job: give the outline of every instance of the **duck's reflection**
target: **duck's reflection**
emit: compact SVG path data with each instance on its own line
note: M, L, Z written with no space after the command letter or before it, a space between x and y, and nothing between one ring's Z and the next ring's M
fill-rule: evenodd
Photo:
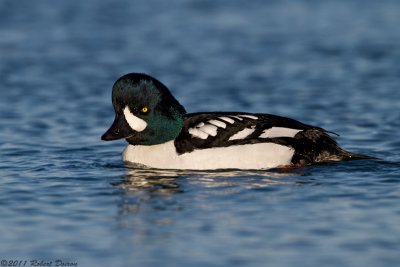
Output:
M118 185L128 193L133 193L148 192L164 194L171 194L180 192L181 188L178 182L180 175L179 171L160 170L150 169L145 167L130 165L127 167L125 176L122 182Z
M126 169L124 179L114 186L121 189L121 198L117 219L121 227L128 228L133 232L132 239L135 243L151 242L153 240L167 237L177 232L176 227L179 227L179 217L191 217L201 231L213 228L213 218L219 215L218 209L228 209L234 206L236 201L254 201L247 190L280 190L278 185L293 184L289 176L300 175L292 170L258 171L225 170L213 171L192 171L170 170L159 170L129 165ZM242 200L242 195L247 196L247 200Z
M193 184L200 185L204 187L235 187L239 186L243 188L261 188L279 184L289 183L281 178L287 177L299 174L299 170L276 170L270 171L256 170L252 171L234 170L201 171L167 170L163 170L153 169L135 165L127 165L127 171L123 181L117 185L128 192L134 193L144 191L164 194L181 193L185 191L184 184Z

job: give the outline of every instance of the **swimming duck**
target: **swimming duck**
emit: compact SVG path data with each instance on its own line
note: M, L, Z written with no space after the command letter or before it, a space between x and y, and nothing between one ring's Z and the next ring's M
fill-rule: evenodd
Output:
M112 90L112 102L115 112L115 119L111 127L101 136L102 140L110 140L125 139L129 143L123 153L123 161L160 169L184 169L201 170L224 169L266 169L306 165L323 162L370 158L366 155L356 154L343 150L329 134L329 132L321 128L305 124L293 119L269 114L238 112L218 112L186 113L185 108L178 102L165 85L156 79L148 75L140 73L129 73L119 78L115 83Z

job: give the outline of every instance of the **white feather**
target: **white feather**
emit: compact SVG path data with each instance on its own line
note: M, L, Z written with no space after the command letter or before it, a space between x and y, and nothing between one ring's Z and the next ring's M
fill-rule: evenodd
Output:
M147 126L147 123L142 119L132 114L128 106L126 106L123 111L125 118L127 122L131 129L136 130L134 131L140 132L144 130Z
M207 139L209 135L206 133L196 128L189 128L188 132L194 137L196 137L202 139Z
M205 124L205 125L199 128L199 130L204 132L208 134L208 135L215 136L217 135L217 127L213 125L209 124Z
M255 120L259 119L258 118L257 116L244 114L245 115L239 115L240 117L249 118Z
M285 137L293 137L299 132L303 130L287 128L283 127L272 127L272 128L264 130L260 136L258 137L261 138L266 138Z
M243 145L196 150L190 153L186 153L179 155L175 151L174 141L169 141L162 144L150 146L136 146L128 145L124 151L123 156L123 160L144 165L155 168L164 169L190 169L195 170L226 169L230 168L237 169L269 169L290 164L294 153L293 149L289 147L272 143L263 143Z
M218 120L210 120L207 122L221 128L226 128L226 123L222 122Z
M218 135L217 134L217 126L210 124L205 124L202 122L201 122L193 128L189 128L188 132L193 136L196 137L203 139L207 139L209 135L214 136Z
M238 116L234 116L232 115L228 117L239 119L238 120L242 121L244 119Z
M253 128L246 128L242 130L231 136L228 140L232 140L243 139L245 138L254 132L256 130Z
M219 117L219 119L223 120L231 124L233 124L235 121L232 119L228 117Z

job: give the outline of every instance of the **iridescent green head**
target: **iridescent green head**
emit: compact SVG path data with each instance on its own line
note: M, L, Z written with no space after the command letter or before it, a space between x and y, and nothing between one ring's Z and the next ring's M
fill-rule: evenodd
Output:
M181 131L184 121L184 116L186 112L182 105L173 97L166 86L154 78L145 74L131 73L123 76L116 81L112 90L112 101L115 112L115 118L114 122L108 131L102 136L102 140L113 140L125 138L131 145L151 145L160 144L175 139Z

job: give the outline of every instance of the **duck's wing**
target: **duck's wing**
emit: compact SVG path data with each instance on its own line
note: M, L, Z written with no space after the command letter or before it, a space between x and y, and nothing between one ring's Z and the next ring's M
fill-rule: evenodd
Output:
M356 154L343 150L329 134L330 133L337 135L322 128L305 124L293 119L269 114L257 114L225 112L215 112L211 113L195 113L187 115L183 129L175 141L175 146L178 154L189 153L197 149L207 149L215 147L224 147L240 145L263 143L274 143L292 148L295 151L291 162L296 165L303 165L318 162L335 161L342 160L371 158L365 155Z
M225 147L229 146L271 142L285 145L292 146L290 140L302 132L306 130L314 129L321 132L325 132L323 129L304 124L298 121L288 118L267 114L234 113L222 112L215 112L211 113L195 113L187 115L184 126L180 134L175 141L175 145L179 154L187 153L197 149L204 149L216 147Z

